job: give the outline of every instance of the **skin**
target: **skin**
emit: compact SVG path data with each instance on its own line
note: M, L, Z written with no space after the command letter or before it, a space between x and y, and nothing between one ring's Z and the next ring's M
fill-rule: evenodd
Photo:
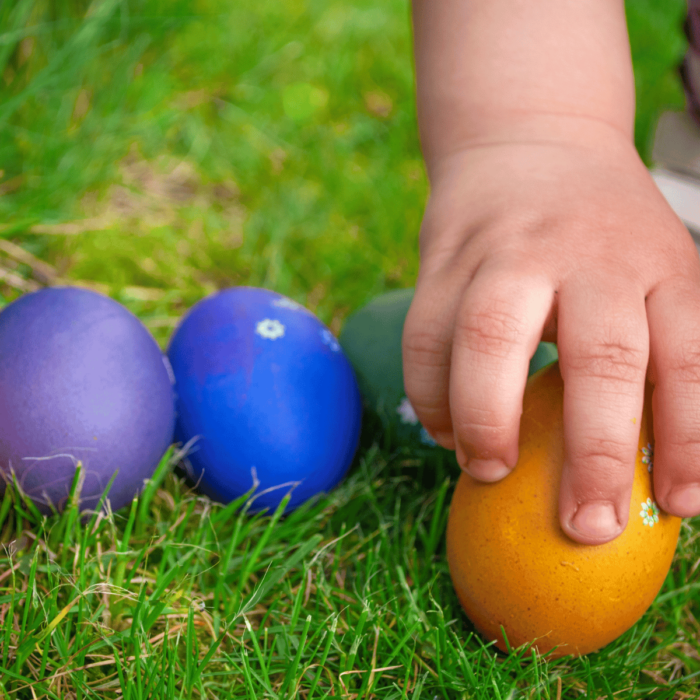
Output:
M422 424L443 447L455 450L460 467L484 482L504 478L517 463L519 425L529 361L540 340L557 342L564 385L565 462L560 495L560 518L563 531L576 542L598 544L617 538L627 524L646 379L653 385L655 498L662 509L681 517L700 515L700 258L690 235L660 193L633 146L634 84L623 0L413 0L413 12L419 131L431 189L420 234L421 267L403 338L405 389Z

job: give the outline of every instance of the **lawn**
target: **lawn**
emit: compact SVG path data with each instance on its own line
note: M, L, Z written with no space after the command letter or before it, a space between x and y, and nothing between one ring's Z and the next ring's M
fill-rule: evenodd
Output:
M412 286L418 269L417 235L427 190L416 130L408 1L245 0L16 0L0 3L0 304L47 284L75 283L107 293L137 314L164 348L181 315L200 298L222 287L241 284L270 287L307 306L337 334L348 314L385 290ZM458 468L449 452L411 453L367 426L351 473L338 489L288 515L250 513L241 501L224 507L198 495L183 477L176 449L165 456L154 478L131 508L86 523L71 509L45 519L8 490L0 505L0 693L1 699L320 698L697 698L700 694L698 539L692 522L685 522L673 567L657 600L636 626L604 650L581 659L548 660L524 649L500 654L476 637L453 592L445 559L444 530ZM654 123L663 109L683 107L676 67L684 51L683 0L629 0L628 13L638 91L637 147L647 162Z

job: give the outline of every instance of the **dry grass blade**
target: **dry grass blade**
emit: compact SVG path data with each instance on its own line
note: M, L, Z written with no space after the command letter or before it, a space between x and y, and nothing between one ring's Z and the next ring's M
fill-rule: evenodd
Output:
M0 267L0 281L15 289L16 289L22 292L31 292L37 290L42 286L31 280L27 280L16 273L3 267Z
M93 231L103 231L112 227L115 222L111 217L102 216L82 219L74 221L56 224L39 224L31 226L27 230L28 233L47 235L56 235L71 236Z
M28 265L32 270L38 281L43 284L55 284L60 282L60 277L55 267L41 260L20 246L8 240L0 239L0 251L4 252L7 256L18 262Z

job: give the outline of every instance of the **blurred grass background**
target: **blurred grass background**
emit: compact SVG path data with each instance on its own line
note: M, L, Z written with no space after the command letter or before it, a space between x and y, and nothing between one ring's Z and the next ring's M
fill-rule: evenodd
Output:
M237 0L16 0L0 3L0 305L44 284L82 284L109 293L141 317L163 347L184 310L216 288L242 283L270 287L304 303L337 333L347 315L381 292L413 284L418 268L417 236L427 189L415 124L409 2ZM686 524L676 560L660 598L632 631L596 656L550 663L523 653L497 658L472 637L449 583L442 535L456 467L443 455L432 463L365 437L352 474L333 494L284 520L237 513L194 495L167 462L136 509L88 532L73 515L41 522L16 505L0 518L0 541L13 543L0 559L0 698L85 698L209 697L554 698L585 697L698 698L697 543L694 529ZM636 144L648 163L652 131L661 110L683 108L683 96L676 70L685 49L682 0L630 0L627 5L638 98Z
M4 24L17 17L24 37L7 61L0 111L0 156L4 171L0 212L14 234L26 233L26 224L42 224L34 231L88 217L100 230L84 224L28 239L30 250L55 265L63 277L98 282L146 318L162 342L183 309L216 287L245 283L275 288L306 304L337 332L346 312L387 288L410 285L417 271L416 239L426 188L415 127L408 8L404 1L377 7L370 3L227 3L211 0L197 3L101 2L81 26L78 18L89 4L75 0L75 18L53 19L58 3L21 2Z
M142 316L163 344L181 312L206 293L233 283L272 287L310 306L336 333L346 314L385 290L412 285L418 269L417 235L427 190L415 123L409 5L405 0L336 2L199 1L121 0L18 0L0 5L0 169L0 216L3 236L55 266L57 276L99 285ZM684 105L676 69L685 49L682 0L636 0L627 4L638 94L637 146L647 160L654 124L662 109ZM5 265L25 276L28 270L6 253ZM11 285L2 290L5 300L17 292Z

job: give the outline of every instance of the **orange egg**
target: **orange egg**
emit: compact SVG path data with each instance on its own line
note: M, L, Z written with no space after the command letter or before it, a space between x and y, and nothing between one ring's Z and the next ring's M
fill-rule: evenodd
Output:
M657 594L670 567L678 539L681 519L661 512L654 501L651 471L653 440L649 392L645 401L628 526L617 539L599 546L584 545L571 541L559 527L558 500L564 453L563 436L563 384L557 362L535 373L527 383L520 429L519 460L514 472L498 483L480 483L464 473L460 476L452 501L447 531L447 553L452 580L463 608L479 632L505 651L502 627L512 648L532 642L542 654L556 648L551 656L582 655L601 648L629 629L645 612Z

